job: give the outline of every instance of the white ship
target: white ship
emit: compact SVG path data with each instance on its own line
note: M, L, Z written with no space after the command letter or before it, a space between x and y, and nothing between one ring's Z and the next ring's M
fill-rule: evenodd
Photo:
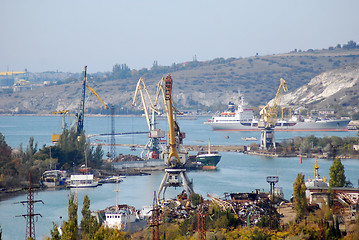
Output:
M243 99L236 110L234 104L230 102L228 106L228 110L224 111L218 116L214 116L205 123L210 125L213 130L243 131L260 131L262 128L258 126L264 126L263 122L255 118L253 113L253 109L245 106ZM297 116L293 116L290 120L278 120L275 127L275 131L347 131L350 119L343 119L339 120L335 119L306 118L300 120Z
M69 187L74 188L79 188L94 187L98 186L98 182L94 180L94 175L92 174L73 174L75 175L71 175L70 180Z
M124 204L120 205L118 204L119 198L118 194L120 190L119 189L117 180L117 187L115 191L116 193L116 205L109 207L102 211L99 211L98 214L102 215L103 220L104 219L103 223L105 227L116 228L122 231L126 231L135 232L142 229L146 227L147 223L144 217L140 217L140 211L137 211L135 207Z

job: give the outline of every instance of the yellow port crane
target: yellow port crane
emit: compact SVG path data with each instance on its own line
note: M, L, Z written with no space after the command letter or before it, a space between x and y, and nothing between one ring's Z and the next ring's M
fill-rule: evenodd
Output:
M93 88L89 87L91 86L86 85L86 86L91 92L92 93L96 96L99 101L103 104L106 109L110 109L109 108L103 101Z
M142 104L142 109L144 110L146 121L148 125L149 131L149 140L143 149L141 153L141 158L148 160L151 159L157 159L162 158L162 154L164 146L162 145L160 140L165 137L164 131L156 128L157 123L156 120L156 116L155 112L157 112L154 106L147 88L142 76L137 83L135 93L133 99L132 106L135 106L138 93L140 93ZM149 102L150 106L147 105L146 98ZM149 115L151 110L151 116Z
M165 80L165 99L167 103L167 110L168 108L167 115L169 125L170 145L170 151L167 164L170 166L176 166L181 164L180 158L177 151L177 144L175 138L175 122L173 118L172 94L172 76L168 75Z
M263 127L268 128L274 128L276 123L277 118L277 114L279 110L281 100L283 93L288 91L287 86L287 84L285 80L281 78L280 80L280 84L275 97L272 104L268 103L266 106L261 109L260 114L263 118L265 126Z
M67 127L67 125L65 119L65 115L69 113L69 110L64 110L60 111L54 111L51 113L55 115L57 114L61 114L62 116L62 133ZM51 141L54 143L56 143L60 141L61 134L52 134L51 137Z
M176 124L173 116L172 89L173 80L169 73L164 80L164 99L166 103L167 115L169 126L170 143L169 146L170 147L169 152L166 163L168 167L165 170L165 175L160 185L157 199L161 199L160 196L163 190L163 200L165 200L165 192L168 187L183 187L188 195L189 196L194 193L192 183L188 178L186 174L186 170L184 166L187 159L183 157L181 159L179 152L179 142L178 133L180 133L179 129L175 130Z
M279 111L280 105L281 100L283 93L288 91L287 86L287 84L285 80L281 78L280 80L280 84L278 88L277 92L272 104L268 103L266 106L261 109L260 114L263 118L263 121L261 121L259 126L265 129L261 130L261 134L260 149L265 150L269 150L272 148L276 149L276 146L274 134L274 129L276 124L278 111Z
M85 88L87 87L97 98L104 106L106 109L110 109L109 108L102 100L95 90L86 84L87 76L87 66L85 66L84 69L83 85L81 101L79 112L76 115L76 116L75 120L71 123L71 128L75 127L75 131L77 132L78 136L83 129L84 112L85 104L85 94L86 96ZM70 103L64 110L51 112L53 113L51 114L61 114L62 116L62 131L67 127L65 121L65 115L69 113L69 110L67 110L70 106L73 103ZM61 134L52 134L51 139L52 137L52 142L57 143L60 139Z
M143 90L145 90L148 101L149 100L151 109L154 109L154 106L151 99L150 94L149 94L145 83L142 77L141 77L137 83L135 93L133 99L132 106L135 106L137 95L139 91L140 93L143 107L142 109L144 110L146 119L148 126L149 130L151 130L151 122L149 112L149 108L147 105L144 93L143 94Z

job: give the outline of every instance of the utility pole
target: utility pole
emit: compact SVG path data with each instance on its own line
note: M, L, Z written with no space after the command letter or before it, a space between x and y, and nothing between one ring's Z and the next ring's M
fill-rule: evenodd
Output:
M116 157L116 150L115 133L115 121L114 116L115 112L115 108L112 104L111 107L111 145L110 143L111 147L110 148L111 158L113 161Z
M26 235L25 239L30 239L28 238L35 239L35 224L34 217L37 216L41 216L42 218L42 215L37 213L34 213L34 203L41 202L44 204L42 200L34 200L34 194L31 185L31 173L29 173L29 187L27 193L27 199L28 200L19 202L23 204L23 205L27 204L27 214L16 216L17 217L23 216L26 220Z
M156 196L156 191L154 191L153 207L152 212L152 218L151 220L150 227L152 227L152 240L159 240L159 227L160 223L159 218L159 211L158 202Z
M201 196L199 207L198 205L199 209L197 216L198 218L198 229L199 239L201 240L205 240L206 238L205 221L205 215L203 207L203 199Z

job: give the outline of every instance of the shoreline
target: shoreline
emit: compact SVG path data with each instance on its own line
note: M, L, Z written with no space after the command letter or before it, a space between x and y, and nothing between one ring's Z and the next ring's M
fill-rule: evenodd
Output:
M0 113L0 117L3 116L61 116L49 113L39 113L41 114L31 113L27 114L23 113L20 114L16 113ZM146 117L141 114L130 114L124 115L116 114L118 115L114 115L114 117L144 117L144 118ZM111 117L111 115L97 114L89 114L85 113L85 116L88 117ZM183 117L209 117L213 115L205 114L198 115L187 115ZM166 115L165 117L167 118Z

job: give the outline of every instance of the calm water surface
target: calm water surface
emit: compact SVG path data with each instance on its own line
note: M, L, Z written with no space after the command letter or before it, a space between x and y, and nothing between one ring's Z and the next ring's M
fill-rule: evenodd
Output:
M301 165L298 158L276 158L246 155L239 153L223 152L221 160L216 171L194 171L188 172L189 179L193 179L195 192L205 196L209 194L221 196L226 192L245 192L259 189L270 190L265 178L270 175L279 175L278 185L284 189L285 198L290 199L292 192L292 185L298 173L302 172L306 177L313 176L315 159L304 159ZM21 142L25 148L30 136L34 136L36 142L41 146L45 144L50 145L50 134L61 131L61 117L19 117L7 116L0 118L0 130L5 136L7 143L12 147L18 147ZM67 218L67 212L68 196L71 190L64 190L52 191L36 192L35 199L42 199L45 204L37 203L35 207L35 213L41 213L43 217L36 220L36 235L38 240L49 234L52 227L52 222L59 223ZM202 125L206 118L200 118L196 120L186 120L180 121L181 128L186 134L185 144L206 145L209 137L212 144L219 144L232 145L249 143L241 140L242 137L260 137L260 132L228 132L212 131L209 125ZM119 197L121 202L140 208L153 204L153 191L157 191L164 174L160 172L147 176L134 176L125 178L120 184L120 190ZM14 216L26 214L26 206L15 203L27 199L25 194L0 202L0 224L3 230L3 239L24 239L26 226L25 218ZM79 200L79 217L81 213L83 195L88 194L91 200L91 210L103 209L110 205L114 205L116 200L115 189L115 184L105 184L99 187L90 189L79 189L77 192ZM115 122L117 132L147 131L147 126L144 118L136 117L118 117ZM85 122L86 134L106 133L110 132L110 119L106 117L86 117ZM346 176L357 186L357 180L359 176L359 160L342 160L345 167ZM125 136L116 137L116 143L135 143L144 144L148 140L146 135ZM278 141L296 136L307 136L314 132L277 132L276 137ZM319 159L320 176L329 177L329 168L332 164L330 160L323 160ZM321 132L313 134L317 136L356 136L356 132ZM140 150L133 152L127 147L117 147L117 153L133 154L140 155ZM173 189L169 188L166 193L166 197L174 197L182 188ZM160 125L164 130L168 130L167 122L161 120ZM105 142L109 142L108 136L96 139ZM229 135L229 139L224 138Z

